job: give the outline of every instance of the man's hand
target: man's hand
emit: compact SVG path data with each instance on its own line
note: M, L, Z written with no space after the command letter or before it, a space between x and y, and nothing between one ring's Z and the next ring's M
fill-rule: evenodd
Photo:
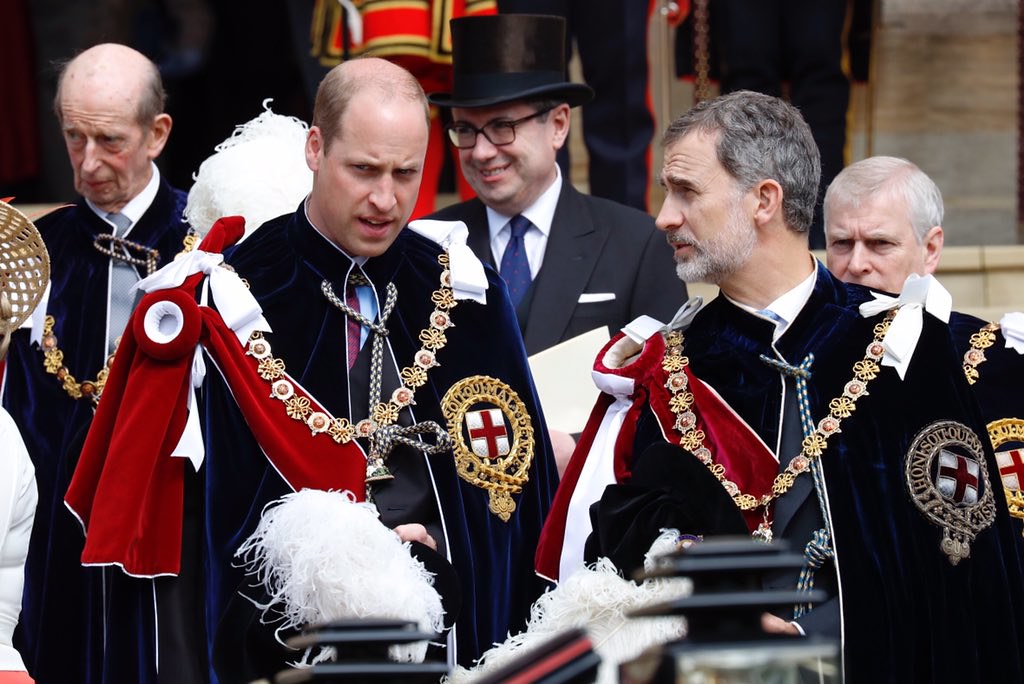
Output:
M800 635L801 633L794 623L785 620L769 613L762 613L761 623L763 631L767 633L774 634Z
M559 477L561 478L569 462L575 447L576 443L574 439L570 434L549 428L549 435Z
M394 531L403 542L410 542L414 541L419 542L429 547L436 552L437 548L437 543L422 524L414 523L400 525L394 528Z

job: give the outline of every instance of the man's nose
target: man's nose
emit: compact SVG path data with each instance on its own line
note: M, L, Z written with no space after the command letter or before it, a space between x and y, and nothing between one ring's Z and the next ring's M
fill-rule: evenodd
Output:
M384 174L374 185L369 197L371 205L378 211L387 212L394 208L397 202L394 185L394 181L390 175Z
M655 224L658 229L665 232L670 232L682 226L684 222L684 217L681 207L670 197L666 197L661 207L655 220Z
M870 256L867 249L859 243L856 243L851 250L849 270L859 274L864 274L870 272L872 268Z
M90 172L94 171L99 168L101 161L101 156L99 148L96 142L92 140L88 140L85 145L83 152L83 156L82 167L83 171Z
M497 153L498 147L491 142L482 131L478 131L475 143L470 153L474 159L483 160L493 158Z

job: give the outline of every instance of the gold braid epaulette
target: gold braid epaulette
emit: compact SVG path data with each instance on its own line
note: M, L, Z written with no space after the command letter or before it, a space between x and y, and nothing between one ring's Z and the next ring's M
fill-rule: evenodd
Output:
M867 347L864 358L853 365L854 377L845 386L842 396L832 399L829 404L830 415L818 422L816 429L803 440L800 454L792 458L785 470L777 475L770 493L758 497L742 492L737 485L726 477L724 465L714 462L712 452L704 445L705 433L696 427L696 417L692 410L694 395L686 389L689 382L683 369L689 365L689 358L683 355L684 337L681 331L672 331L666 335L666 350L662 366L669 375L665 385L672 395L669 402L670 409L676 416L675 428L680 434L679 444L699 458L722 484L740 510L747 511L766 506L790 489L798 476L808 470L812 462L821 456L831 436L840 431L841 421L853 414L858 399L867 394L868 383L877 377L880 371L880 361L884 352L882 341L896 313L895 309L889 312L884 320L873 326L874 339Z
M984 350L989 348L995 343L996 333L1000 328L1000 324L993 322L987 324L971 336L969 341L971 346L964 355L963 369L968 382L971 386L976 383L980 376L977 367L987 360Z

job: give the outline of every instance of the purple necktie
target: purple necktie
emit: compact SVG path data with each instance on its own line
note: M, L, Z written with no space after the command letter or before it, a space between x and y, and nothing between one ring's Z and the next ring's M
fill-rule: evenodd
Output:
M354 317L349 316L347 322L347 333L348 359L349 369L353 366L360 350L361 344L361 322ZM347 284L346 289L346 303L354 312L360 312L360 307L356 284L350 280Z

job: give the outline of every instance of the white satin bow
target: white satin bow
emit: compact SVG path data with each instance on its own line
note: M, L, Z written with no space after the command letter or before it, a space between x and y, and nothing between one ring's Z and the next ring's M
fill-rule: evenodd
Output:
M1000 325L1001 331L1005 340L1005 346L1013 349L1019 353L1024 355L1024 313L1018 312L1011 312L1005 314L1000 321Z
M470 299L486 305L487 278L482 264L467 244L468 236L468 228L463 221L445 221L420 219L410 222L408 227L417 233L441 245L448 253L452 287L454 296L459 300Z
M912 273L907 279L898 298L876 292L872 293L875 300L860 304L859 311L863 317L868 318L894 308L899 309L882 341L884 352L881 365L895 368L899 375L903 379L919 340L923 325L923 312L927 311L948 324L952 305L952 298L948 291L931 275L921 277Z
M201 272L208 275L210 290L218 310L226 325L234 332L240 343L244 346L254 331L273 332L262 314L261 308L247 287L233 270L220 267L224 260L223 254L195 250L180 256L154 273L136 283L135 287L147 293L180 286L188 276Z

